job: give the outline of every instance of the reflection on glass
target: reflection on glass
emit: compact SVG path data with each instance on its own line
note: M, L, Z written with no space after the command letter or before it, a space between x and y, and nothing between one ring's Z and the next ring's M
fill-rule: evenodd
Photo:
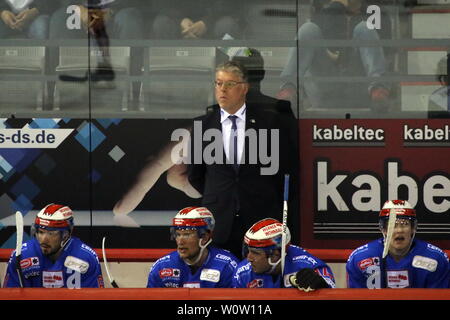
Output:
M293 112L300 117L343 117L404 117L405 112L414 117L429 116L428 111L447 111L446 81L436 80L436 72L444 76L448 46L441 41L450 37L447 26L449 13L440 7L442 0L419 0L403 4L391 1L343 0L259 0L237 1L213 0L147 0L57 0L53 1L33 0L19 1L1 0L0 5L0 85L3 93L0 98L0 110L3 116L31 116L57 113L97 117L118 113L122 117L184 117L201 114L214 99L210 94L215 65L232 58L241 48L252 47L258 49L266 62L265 75L259 85L261 93L290 101Z

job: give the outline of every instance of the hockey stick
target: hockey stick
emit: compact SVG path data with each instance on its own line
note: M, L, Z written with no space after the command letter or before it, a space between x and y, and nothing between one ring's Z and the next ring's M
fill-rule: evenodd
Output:
M24 286L24 278L21 267L20 263L21 261L21 252L23 240L23 231L24 225L22 213L18 210L16 213L16 268L18 276L20 287L23 288Z
M59 75L59 80L67 82L85 82L87 81L89 76L87 74L83 76L74 76L62 74L63 75Z
M395 210L396 209L391 209L389 214L389 218L388 222L387 231L386 237L384 243L384 247L382 255L381 276L382 284L382 288L387 288L387 278L386 261L389 250L390 245L395 227L396 218L397 214Z
M292 17L296 18L297 16L297 12L293 10L274 9L266 9L263 11L265 16L278 17L284 17L282 18Z
M288 206L289 184L289 176L287 173L284 178L284 192L283 211L282 232L281 254L281 273L283 277L284 275L285 258L286 252L286 236L287 224Z
M105 269L110 282L112 286L112 287L116 288L120 288L119 287L112 276L111 275L109 271L108 263L107 261L105 249L105 241L106 237L103 237L102 244L102 251L104 263Z

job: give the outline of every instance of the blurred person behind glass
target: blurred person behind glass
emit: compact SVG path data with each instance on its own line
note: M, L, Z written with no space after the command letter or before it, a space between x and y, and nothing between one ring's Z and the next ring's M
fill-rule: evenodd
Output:
M311 108L358 108L371 106L374 110L386 110L389 106L390 86L378 79L388 71L388 66L385 56L384 49L380 46L361 47L357 46L329 47L316 47L308 45L290 50L287 62L281 75L282 87L278 95L280 99L292 100L298 90L296 84L298 78L302 82L297 85L304 91ZM380 40L380 35L377 29L369 29L365 20L366 16L362 12L365 4L360 0L313 0L311 19L299 27L297 41L322 40L356 40L376 42ZM305 78L310 76L334 78L356 76L367 76L371 81L356 81L349 83L312 80Z
M111 81L116 77L112 69L109 50L110 38L121 39L125 40L132 39L143 39L143 22L141 14L137 7L138 1L133 0L60 0L61 7L51 16L49 35L50 39L82 39L91 36L95 39L97 45L102 52L101 60L95 70L91 75L91 80L98 84L98 87L110 88L115 87ZM69 29L66 24L70 15L67 11L68 6L77 6L80 12L81 28ZM79 79L67 79L70 81L87 81L87 76Z
M449 96L450 92L448 78L448 71L447 73L448 68L447 64L449 63L450 58L450 54L446 55L448 56L442 58L438 63L437 68L437 77L441 87L437 89L430 95L428 105L430 111L438 111L445 110L450 111L450 107Z
M19 38L26 37L32 39L48 39L49 23L49 16L54 8L53 1L39 0L0 0L0 40L8 37L15 38Z
M218 0L187 0L183 1L165 0L153 0L153 7L159 9L153 23L151 33L151 37L157 39L215 39L230 38L240 38L242 35L242 20L243 13L240 7L228 1Z

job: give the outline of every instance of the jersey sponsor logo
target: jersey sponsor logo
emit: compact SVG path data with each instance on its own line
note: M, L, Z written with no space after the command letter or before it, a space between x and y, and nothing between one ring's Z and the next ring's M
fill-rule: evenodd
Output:
M25 269L37 266L39 266L39 258L37 257L28 257L30 258L23 259L20 261L20 265L21 269Z
M40 275L40 271L38 270L34 271L24 272L24 275L25 279L28 279L32 277L36 277Z
M95 256L97 256L96 252L91 248L87 245L85 244L81 244L81 249L82 249L90 253Z
M358 267L362 270L364 270L371 266L375 266L379 265L379 257L371 257L362 260L358 263Z
M159 271L159 275L161 279L166 278L179 278L180 276L180 270L175 268L164 268Z
M62 271L43 271L43 287L46 288L60 288L64 286L63 273Z
M363 245L357 248L353 251L349 257L348 261L349 260L353 258L352 257L358 253L362 252L363 251L367 251L368 249L368 244L364 244L366 245Z
M208 281L216 283L219 282L220 278L220 271L215 269L203 269L200 276L200 280Z
M262 279L255 279L253 280L247 284L247 288L263 288L264 286L264 280Z
M179 284L174 282L165 282L163 283L164 287L171 288L179 288Z
M230 261L231 259L231 257L221 254L217 254L216 257L217 259L221 260Z
M238 274L248 271L251 269L251 265L249 261L248 263L238 268L236 272Z
M389 270L391 271L387 271L387 283L389 288L406 288L410 286L409 281L409 277L408 270Z
M216 257L217 259L225 261L229 261L229 262L235 269L237 266L237 262L232 259L231 257L221 254L217 254Z
M439 248L431 244L427 244L427 249L432 250L430 251L435 251L441 253L445 255L445 253Z
M302 256L297 256L293 258L293 261L302 260L303 260L307 261L313 265L316 265L318 263L315 259L310 256L306 255L300 255Z
M438 264L438 262L434 259L416 255L413 259L412 266L418 268L426 270L432 272L436 271Z
M80 259L73 256L69 256L65 259L64 264L64 266L68 268L81 273L82 274L86 273L88 271L89 267L89 263L85 261Z
M186 282L188 283L184 283L183 286L183 287L188 288L200 288L200 283L198 282Z

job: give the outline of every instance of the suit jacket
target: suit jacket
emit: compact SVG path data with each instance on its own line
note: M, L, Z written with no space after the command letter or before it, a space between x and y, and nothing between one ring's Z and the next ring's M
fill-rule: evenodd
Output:
M273 106L264 105L261 101L254 103L246 101L246 130L255 129L257 133L259 129L279 129L280 134L279 139L279 171L273 175L261 175L261 168L266 167L260 163L259 158L256 164L249 163L249 142L246 138L243 157L237 173L231 164L220 164L192 163L189 168L189 182L203 195L202 205L208 208L214 215L216 222L213 238L217 244L225 243L229 238L236 214L238 214L242 223L241 230L245 231L258 220L269 217L275 218L281 221L282 217L284 173L293 173L288 161L290 156L294 156L295 151L289 149L289 131L283 127L283 122L277 112L273 112ZM221 130L220 115L220 109L219 105L213 105L209 113L193 120L202 122L202 132L211 128ZM210 142L205 140L202 144L202 152ZM193 130L191 138L198 139ZM190 149L192 154L198 150Z

